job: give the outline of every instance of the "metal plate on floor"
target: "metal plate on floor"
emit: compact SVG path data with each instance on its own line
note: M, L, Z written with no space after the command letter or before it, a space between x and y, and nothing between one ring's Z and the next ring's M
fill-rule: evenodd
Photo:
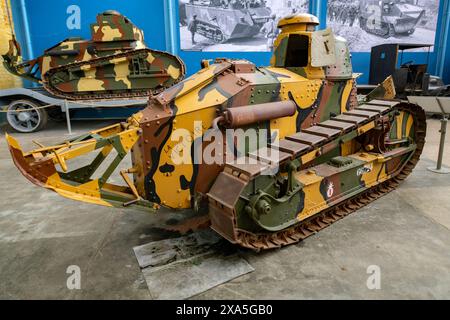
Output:
M222 284L255 270L246 260L236 254L228 256L213 254L182 262L171 264L161 267L154 268L150 267L142 270L143 274L148 286L151 295L153 299L161 300L172 299L178 300L187 299Z
M187 299L247 273L254 271L253 267L244 259L238 255L232 246L211 230L204 230L182 237L157 241L133 248L135 254L153 299Z
M212 248L222 240L217 234L209 230L203 230L183 237L167 239L152 242L139 246L133 248L140 267L142 268L159 266L178 261L189 259L196 256L207 254L213 252Z

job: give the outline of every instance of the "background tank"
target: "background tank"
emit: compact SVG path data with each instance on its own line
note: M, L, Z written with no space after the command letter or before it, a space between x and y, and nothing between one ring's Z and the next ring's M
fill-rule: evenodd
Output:
M413 34L418 23L424 15L425 10L418 6L414 5L415 1L413 0L368 0L360 3L359 18L361 28L367 32L387 38L399 34ZM377 16L379 11L380 17L379 23Z
M195 14L199 22L197 32L199 34L218 43L232 39L252 37L258 34L265 23L270 20L271 9L266 6L265 1L255 0L257 1L247 1L195 0L190 3L185 5L185 20L189 23L193 18Z
M138 28L126 17L115 11L107 11L97 15L96 23L91 25L91 39L69 38L46 50L43 55L33 60L22 62L21 49L15 39L11 40L9 52L3 56L5 68L12 73L29 80L42 83L46 89L54 95L69 99L89 99L143 96L156 93L174 84L183 79L185 72L185 66L180 59L168 53L147 48L144 41L144 32Z

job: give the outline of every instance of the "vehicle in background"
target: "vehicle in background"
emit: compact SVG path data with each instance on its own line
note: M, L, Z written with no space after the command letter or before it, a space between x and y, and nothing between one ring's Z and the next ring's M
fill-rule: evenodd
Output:
M415 5L415 0L367 0L365 1L361 1L359 11L359 17L360 27L367 32L373 34L386 38L401 34L409 35L414 33L417 25L425 13L425 11L422 7Z
M185 66L182 60L175 56L166 52L150 49L146 45L144 41L144 32L133 24L128 18L115 11L110 10L97 15L96 23L91 25L91 39L69 38L46 50L43 55L35 59L23 62L20 46L14 37L10 42L9 50L3 57L3 63L6 69L13 74L34 82L40 83L52 98L74 101L93 101L119 99L128 100L151 96L159 93L182 80L185 75ZM48 109L42 106L41 100L30 98L34 92L26 92L27 97L20 96L12 97L9 92L3 92L0 98L9 101L6 109L8 122L13 128L21 132L33 132L43 128L46 122Z
M187 24L196 16L198 23L196 32L201 35L217 43L222 43L232 39L246 38L253 37L259 34L265 23L269 21L272 12L264 0L255 0L249 1L239 0L235 1L207 0L194 0L184 4L180 10L180 20Z

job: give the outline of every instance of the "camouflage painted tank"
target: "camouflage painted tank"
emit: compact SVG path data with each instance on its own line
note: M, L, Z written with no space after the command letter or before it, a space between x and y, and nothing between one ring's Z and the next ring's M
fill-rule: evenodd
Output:
M319 22L315 16L303 14L282 19L279 23L280 31L270 67L258 67L245 60L219 59L184 81L151 98L147 108L129 118L127 122L91 132L70 141L24 153L15 139L7 137L13 159L20 171L33 183L55 191L68 198L107 206L136 204L155 210L162 206L179 210L192 209L207 219L214 230L233 243L256 250L273 248L297 242L392 190L412 171L422 152L426 128L425 113L419 106L386 99L395 95L395 91L387 88L389 81L372 95L373 100L358 104L348 46L344 39L334 36L331 30L314 31ZM114 185L108 182L112 173L127 154L131 155L130 169L119 171L127 186ZM76 169L69 169L71 160L98 150L98 155L89 165ZM113 149L117 154L106 171L97 178L91 177Z
M20 46L15 40L11 40L9 52L3 56L5 67L12 73L32 81L39 82L50 92L54 95L69 99L84 99L125 98L155 94L175 84L183 79L185 72L184 63L178 58L168 53L147 48L144 42L144 33L132 23L129 19L115 11L107 11L98 15L96 23L91 25L91 40L87 41L80 38L69 38L46 50L43 55L31 61L21 62Z
M413 34L417 25L425 13L424 9L416 5L414 0L385 0L381 1L377 0L368 0L360 3L359 18L361 28L370 33L387 38L400 34Z
M271 14L271 9L267 7L263 1L253 1L251 5L245 6L243 1L226 2L217 0L213 1L194 0L193 2L184 5L184 7L181 11L185 17L186 25L196 16L198 23L196 32L213 41L219 43L234 39L252 37L258 34L265 23L269 21Z

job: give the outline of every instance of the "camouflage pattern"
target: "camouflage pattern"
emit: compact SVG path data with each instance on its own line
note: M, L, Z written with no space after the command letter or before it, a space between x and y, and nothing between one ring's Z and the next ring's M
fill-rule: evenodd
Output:
M326 77L330 79L339 80L339 79L344 80L352 77L352 71L351 56L349 48L347 44L346 40L341 37L336 37L335 42L335 48L337 53L336 56L337 61L333 64L325 67Z
M139 95L144 96L170 86L183 79L185 72L185 66L180 59L165 52L148 49L145 44L143 31L138 28L127 18L114 11L108 11L98 15L96 23L91 25L91 40L87 41L80 38L69 38L46 50L42 56L30 61L20 63L20 48L16 42L11 42L9 53L3 57L8 70L17 75L43 84L46 89L55 95L70 99L91 98L111 98L116 96L110 94L116 92L122 97Z
M408 35L414 33L416 26L425 14L425 9L415 5L415 0L368 0L360 3L359 18L361 28L367 32L387 38L399 34L406 34ZM379 8L380 16L375 22L374 20L374 7Z
M247 5L242 0L222 1L206 1L195 0L190 4L186 4L184 10L188 23L193 19L194 15L197 16L198 24L196 32L201 35L218 43L227 41L232 39L252 37L258 35L264 24L270 20L271 10L262 1L257 5Z
M394 80L392 76L390 76L387 78L379 85L368 94L364 98L364 102L369 101L375 99L388 99L390 100L395 98L396 97L396 93Z
M415 111L419 108L393 101L372 100L370 104L358 105L355 87L356 76L349 72L345 59L334 59L335 65L313 66L311 60L320 65L321 58L311 56L322 51L309 48L318 18L303 14L279 21L282 31L277 40L271 67L258 67L245 60L218 59L189 78L150 98L148 107L134 115L124 124L96 131L54 147L44 147L25 154L12 136L7 138L14 161L23 174L33 182L73 199L107 205L135 203L154 208L161 206L176 209L208 210L213 228L230 241L248 246L237 237L242 233L271 233L290 227L396 176L412 158L420 154L422 142L416 142L418 134L424 134L424 120L418 120ZM226 125L219 121L227 111L238 109L244 112L253 108L275 108L285 102L296 107L292 116L272 117L268 120L249 122L243 129L268 130L269 145L247 144L245 150L236 152L232 148L236 142L226 136ZM106 181L127 151L131 151L132 168L121 173L128 187L115 186ZM309 55L304 66L298 66L289 57L290 40L296 41L306 36L305 48ZM69 172L66 161L100 148L100 154L88 166ZM91 175L114 147L119 154L101 178L92 180ZM212 134L217 134L223 138L215 155L220 160L213 163L198 160L213 143ZM278 157L262 156L256 152L263 148L278 151ZM254 158L258 163L238 165L231 160ZM176 163L174 156L184 156L187 149L191 162ZM324 70L332 66L344 71L340 77ZM342 39L336 39L333 52L339 53L343 46ZM276 164L279 169L266 176L260 174ZM322 46L328 43L329 38L324 36ZM55 170L55 165L59 165L63 172ZM128 178L128 174L133 174L133 183Z

